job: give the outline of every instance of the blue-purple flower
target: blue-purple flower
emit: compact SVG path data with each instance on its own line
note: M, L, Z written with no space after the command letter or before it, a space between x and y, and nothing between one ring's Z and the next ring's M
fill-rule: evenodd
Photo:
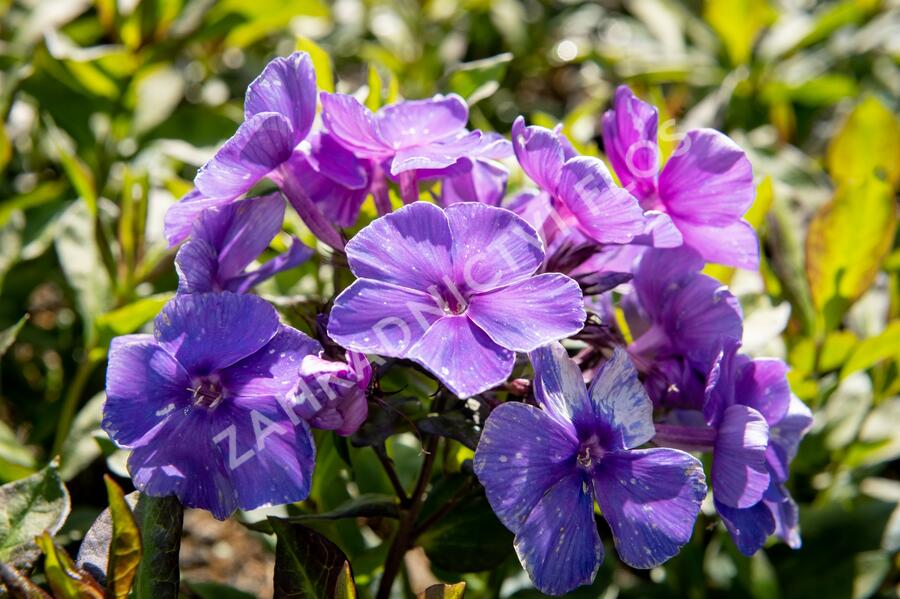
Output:
M479 145L469 151L450 166L443 169L424 169L416 171L416 178L421 179L441 179L439 201L444 207L460 202L475 201L494 206L500 206L507 188L508 170L497 161L512 156L513 152L510 142L496 133L483 133Z
M190 240L179 249L174 262L179 276L179 293L199 293L224 290L244 293L259 283L281 271L294 267L310 258L313 251L295 238L290 249L250 272L245 269L268 247L270 242L282 228L286 204L279 194L275 193L261 197L251 198L205 210L193 224Z
M315 449L308 425L293 412L284 397L296 383L302 358L322 351L319 343L293 328L280 324L275 309L259 297L222 292L216 293L178 295L165 306L155 322L155 335L126 335L113 340L110 351L102 427L118 445L132 450L127 464L136 488L150 496L176 495L184 505L208 510L222 520L235 510L295 502L308 497L315 460Z
M535 370L535 395L542 408L514 402L501 405L490 414L475 455L475 471L499 520L515 534L515 552L537 588L550 595L561 595L593 580L604 554L594 518L595 499L612 531L617 551L623 561L635 568L651 568L674 556L689 539L707 489L701 463L693 456L672 448L635 449L654 437L653 407L626 353L618 348L586 390L582 373L560 344L555 342L530 354Z
M724 134L711 129L690 130L680 142L663 168L659 170L660 157L657 142L658 114L653 106L638 99L627 86L620 86L616 91L613 109L605 113L602 120L602 129L605 151L622 185L638 198L645 209L662 211L671 218L687 245L695 249L706 261L751 269L759 268L759 244L752 226L742 217L752 204L755 194L751 165L744 152Z
M508 210L471 202L454 204L445 210L427 202L415 202L366 226L345 247L350 268L358 279L335 299L328 326L329 337L351 350L413 360L429 370L460 398L476 394L504 382L512 371L516 352L527 352L580 331L585 318L581 292L574 281L560 273L533 276L545 257L538 235L526 222Z

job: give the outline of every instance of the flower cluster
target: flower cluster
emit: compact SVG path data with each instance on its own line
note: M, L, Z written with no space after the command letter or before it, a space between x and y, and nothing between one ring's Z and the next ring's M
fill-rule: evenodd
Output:
M593 580L604 554L593 507L598 502L622 561L635 568L651 568L670 558L689 540L707 490L707 477L694 452L712 453L709 481L716 510L741 552L752 555L773 533L795 548L799 543L797 509L786 488L790 461L811 422L810 412L789 390L784 362L741 355L742 315L738 301L722 284L701 272L707 262L756 269L760 253L754 230L742 217L755 196L750 162L737 145L716 130L689 131L662 167L655 109L621 86L600 124L607 159L578 155L561 131L526 125L522 116L514 122L510 139L468 128L468 107L455 95L399 102L372 112L351 95L318 93L311 59L300 52L273 60L247 90L243 124L196 175L195 189L168 211L164 233L177 250L178 292L156 319L154 334L119 337L111 345L103 426L116 443L132 450L128 465L136 487L151 495L176 494L183 503L226 517L235 510L295 502L308 496L316 457L311 427L351 436L368 417L368 391L384 358L411 361L460 399L484 393L506 399L487 417L473 467L499 520L514 533L517 556L539 590L558 595ZM251 292L261 281L310 259L315 251L295 239L287 252L255 265L283 226L286 199L328 253L342 255L356 280L335 298L318 341L281 321L274 307ZM500 391L525 353L533 370L533 398L515 402ZM534 185L506 197L508 167L516 163ZM347 242L343 229L356 225L369 197L378 215ZM279 191L255 197L252 188L267 178ZM574 338L579 352L572 358L560 341ZM419 199L426 188L437 203Z

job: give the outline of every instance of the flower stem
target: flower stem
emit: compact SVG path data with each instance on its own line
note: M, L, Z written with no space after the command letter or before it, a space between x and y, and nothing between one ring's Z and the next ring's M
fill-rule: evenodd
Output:
M384 468L393 487L402 505L407 505L409 501L404 488L389 457L387 455L385 446L382 444L378 446L373 446L373 449Z

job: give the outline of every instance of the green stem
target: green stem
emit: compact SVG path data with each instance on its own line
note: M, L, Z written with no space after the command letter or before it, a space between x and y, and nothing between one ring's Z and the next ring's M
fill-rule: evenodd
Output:
M139 515L143 549L143 554L136 577L133 591L136 599L178 599L180 584L179 556L183 519L183 509L176 496L152 497L142 494L139 499L136 511Z

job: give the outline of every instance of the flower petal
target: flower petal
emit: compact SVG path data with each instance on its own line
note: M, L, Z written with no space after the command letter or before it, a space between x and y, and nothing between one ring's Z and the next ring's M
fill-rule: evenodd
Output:
M269 62L262 72L248 87L245 99L245 119L249 119L256 114L264 112L280 113L289 119L293 132L293 145L297 144L307 136L316 114L316 75L310 56L304 52L295 52L287 57L278 57Z
M557 133L545 128L536 126L525 126L524 118L520 116L514 121L511 132L512 142L517 160L528 177L534 181L541 189L555 195L565 158L563 147Z
M282 324L278 331L266 345L251 355L220 371L220 375L223 386L229 394L244 397L265 397L282 398L288 394L296 383L299 375L298 371L304 358L309 355L316 355L323 350L321 344L300 331Z
M712 129L699 129L688 132L676 148L659 177L659 194L667 212L677 219L699 224L726 226L741 218L750 207L755 196L752 168L743 150L725 135Z
M346 244L346 252L350 268L357 277L373 279L425 292L433 285L447 286L452 272L451 254L453 243L448 218L440 208L426 202L415 202L374 221L364 228Z
M488 417L474 457L474 470L485 490L487 498L497 516L506 527L516 534L521 530L533 508L551 487L576 470L575 460L578 444L572 429L561 425L546 412L532 406L517 402L507 402L495 408Z
M341 145L335 137L324 132L313 134L309 140L310 144L308 152L304 153L297 152L293 154L301 154L316 173L329 179L340 186L356 190L366 188L369 178L366 166L368 161L358 159L354 153Z
M244 273L227 281L225 286L226 290L233 291L237 293L245 293L261 282L281 272L295 267L307 261L315 252L296 238L293 238L292 244L288 251L269 260L253 271Z
M675 449L657 448L608 453L594 469L593 484L598 503L613 533L616 549L623 562L635 568L652 568L673 557L691 537L695 521L707 491L702 465L691 455Z
M575 472L560 481L549 490L532 510L528 519L515 538L515 548L520 561L537 589L546 594L561 595L593 581L605 554L594 519L593 499L589 486L580 472Z
M602 133L605 151L623 187L642 199L653 194L656 189L656 180L659 164L659 153L657 143L658 113L655 107L637 98L626 85L616 88L613 109L604 113L602 120Z
M764 502L760 502L748 508L740 509L728 506L716 500L715 505L716 509L732 539L742 554L750 556L756 553L765 543L768 537L775 532L776 523L771 511Z
M647 224L643 209L629 192L615 185L606 167L601 160L591 157L576 157L567 161L561 170L557 194L576 218L580 229L588 236L599 243L606 244L610 243L623 244L629 243L646 229Z
M421 364L431 372L451 391L460 398L470 397L505 382L511 373L515 359L514 353L496 344L477 326L468 317L464 316L447 316L436 321L409 351L407 357Z
M407 356L411 347L420 339L436 320L444 316L434 299L425 293L370 279L358 279L336 298L328 321L328 335L342 346L355 351L401 358Z
M453 242L452 259L456 283L464 285L464 291L482 292L527 279L543 263L544 253L541 241L532 227L524 220L509 210L471 202L465 202L452 205L446 209Z
M714 495L718 502L731 507L740 508L747 508L760 501L769 485L770 477L766 464L766 450L769 439L769 428L763 416L755 410L744 405L736 404L727 408L717 428L711 472Z
M197 293L203 293L215 291L219 283L218 272L218 255L214 247L204 239L191 239L178 250L175 259L175 267L178 274L178 293L184 294Z
M193 224L205 210L228 204L233 199L229 198L206 198L198 189L194 189L169 207L164 218L164 226L165 236L171 248L188 238L191 232Z
M792 399L790 387L787 378L789 367L782 360L774 358L761 358L753 359L745 358L739 373L739 378L735 382L735 394L739 402L755 409L763 415L770 427L781 421L787 413Z
M792 549L799 549L802 545L799 522L799 508L783 484L773 482L765 494L763 501L772 514L775 522L775 527L773 534L781 539Z
M394 149L406 148L425 145L452 136L464 128L468 120L468 106L462 98L455 94L445 96L439 95L426 99L403 101L383 107L377 115L377 127L381 137Z
M230 365L252 354L269 342L280 328L276 310L260 297L223 292L216 293L178 295L166 304L155 321L155 337L164 350L172 354L191 376L205 375Z
M277 113L266 112L253 115L241 125L233 137L226 141L214 157L199 170L194 183L202 194L211 198L236 198L249 190L260 180L290 157L294 145L292 125L286 116Z
M556 273L547 273L498 289L472 296L469 302L468 315L490 338L503 347L516 351L528 352L548 343L573 335L583 328L586 315L582 295L578 284L567 276Z
M534 372L534 391L535 397L546 413L575 436L577 425L591 424L593 420L593 410L582 373L560 342L552 342L529 353Z
M420 169L441 169L449 167L478 149L481 142L481 131L475 131L467 132L463 131L459 135L439 141L398 149L394 158L391 162L391 174L395 176L408 171Z
M344 94L334 94L323 92L319 96L322 104L322 117L325 128L341 145L352 151L360 158L381 158L393 155L393 150L381 136L377 129L375 115L355 98Z
M792 395L787 413L775 424L769 428L770 442L767 452L767 459L773 476L779 481L783 482L787 480L789 474L788 469L790 463L796 455L799 444L803 437L813 425L812 411L798 398Z
M191 394L188 389L191 385L190 376L175 359L158 345L151 335L128 335L115 338L111 343L106 378L106 401L104 405L102 427L117 444L127 446L140 443L142 439L168 418L170 414L190 405Z
M756 234L752 226L744 220L739 220L728 225L697 225L680 219L675 222L683 237L684 244L693 248L708 262L732 266L749 270L757 270L759 266L759 242Z
M441 188L441 204L446 207L459 202L478 202L492 206L500 206L506 190L508 175L508 170L502 165L484 160L469 161L470 167L465 172L444 179Z
M648 442L656 434L652 418L653 405L643 385L638 379L637 373L626 351L617 346L611 358L599 370L591 384L589 393L595 417L617 436L613 441L617 449L633 448Z

